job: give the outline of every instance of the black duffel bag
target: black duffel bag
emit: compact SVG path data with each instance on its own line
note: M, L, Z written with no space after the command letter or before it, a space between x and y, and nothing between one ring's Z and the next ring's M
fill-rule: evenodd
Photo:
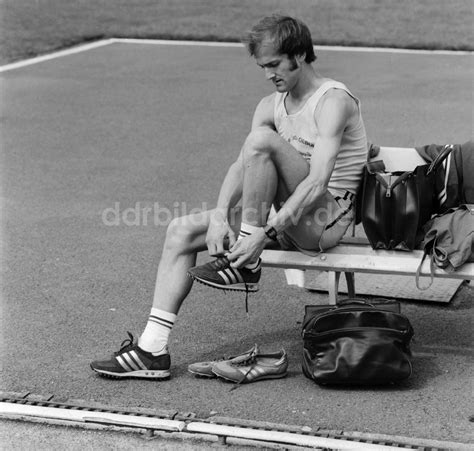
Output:
M319 384L370 385L378 385L398 382L408 378L412 373L410 342L413 336L413 329L407 317L401 314L399 303L382 299L378 299L369 303L359 299L350 299L335 306L327 306L310 305L306 306L302 332L303 342L303 360L302 367L304 375Z

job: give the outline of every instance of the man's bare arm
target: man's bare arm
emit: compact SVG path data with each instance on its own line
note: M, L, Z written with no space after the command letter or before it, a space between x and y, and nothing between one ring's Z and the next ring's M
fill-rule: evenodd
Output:
M276 215L267 222L278 231L284 230L291 222L298 213L315 205L322 195L326 192L328 183L331 176L340 147L342 136L349 119L354 110L354 101L343 91L336 90L330 94L324 97L320 106L315 113L315 119L318 126L319 136L315 144L315 151L312 157L310 172L306 178L301 182Z

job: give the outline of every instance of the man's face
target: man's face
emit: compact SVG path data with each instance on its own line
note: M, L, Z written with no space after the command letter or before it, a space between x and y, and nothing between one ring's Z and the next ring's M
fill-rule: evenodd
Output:
M273 82L278 92L286 92L291 90L297 82L300 74L300 66L295 58L290 59L287 55L277 53L272 44L268 43L269 44L262 43L255 56L257 64L265 71L265 75L267 79Z

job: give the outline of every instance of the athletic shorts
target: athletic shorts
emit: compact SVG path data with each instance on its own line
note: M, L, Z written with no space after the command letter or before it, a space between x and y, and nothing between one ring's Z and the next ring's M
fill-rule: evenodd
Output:
M307 255L314 256L332 247L336 246L345 234L349 226L354 219L355 213L355 195L347 191L337 190L329 190L338 206L327 219L326 225L318 243L315 243L314 249L304 249L299 246L291 236L284 231L278 234L277 239L280 246L283 250L297 250Z

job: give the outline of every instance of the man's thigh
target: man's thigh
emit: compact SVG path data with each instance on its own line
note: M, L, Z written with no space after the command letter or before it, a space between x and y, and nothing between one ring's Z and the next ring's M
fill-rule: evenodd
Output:
M302 251L319 252L335 246L340 240L348 228L354 217L354 208L351 200L336 200L328 190L312 210L301 215L301 217L295 217L294 223L285 230L285 234L289 240L297 249Z

